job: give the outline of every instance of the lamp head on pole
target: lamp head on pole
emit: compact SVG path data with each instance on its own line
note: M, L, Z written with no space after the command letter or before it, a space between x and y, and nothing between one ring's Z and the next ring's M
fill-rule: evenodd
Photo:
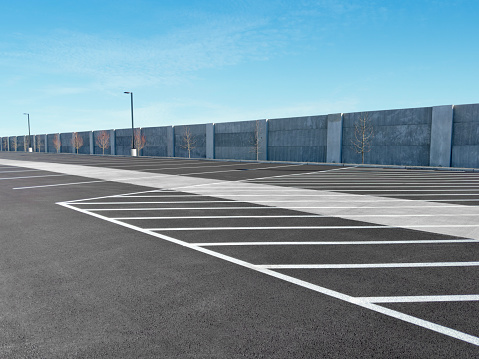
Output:
M127 94L131 94L133 92L128 92L126 91L123 93Z

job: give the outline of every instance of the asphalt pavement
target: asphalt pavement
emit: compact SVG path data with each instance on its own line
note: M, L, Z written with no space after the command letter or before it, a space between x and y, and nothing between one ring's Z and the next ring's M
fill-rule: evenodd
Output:
M479 174L471 172L344 167L311 164L210 161L198 159L124 157L0 152L1 235L0 268L0 358L475 358L479 356Z

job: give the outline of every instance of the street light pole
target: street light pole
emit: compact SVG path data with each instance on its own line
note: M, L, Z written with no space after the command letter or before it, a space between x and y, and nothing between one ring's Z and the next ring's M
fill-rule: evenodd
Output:
M135 139L134 126L133 107L133 92L123 92L126 94L130 94L131 100L131 112L132 130L132 143L131 156L137 156L137 151L135 148Z
M28 123L29 139L29 147L28 152L33 152L31 144L30 126L29 114L30 113L24 113L25 116L26 114L28 119Z

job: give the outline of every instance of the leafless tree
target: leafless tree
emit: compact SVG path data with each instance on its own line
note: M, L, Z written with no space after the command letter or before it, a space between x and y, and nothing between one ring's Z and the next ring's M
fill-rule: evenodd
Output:
M191 151L196 148L197 139L196 138L191 132L191 130L189 126L185 126L184 134L183 135L182 139L182 143L180 146L188 151L188 158L191 158Z
M255 123L255 127L250 142L250 148L249 152L251 152L255 154L256 158L256 160L259 160L260 149L261 133L260 121L258 119Z
M141 134L141 130L142 129L138 128L136 129L135 130L135 137L134 139L135 143L135 147L138 151L138 155L140 155L140 152L142 148L146 145L146 136Z
M37 135L35 136L36 140L37 151L40 152L41 152L41 147L43 144L42 137L41 135Z
M83 138L80 136L79 136L77 132L73 132L72 137L72 138L71 142L73 146L76 150L77 155L79 152L79 147L80 149L83 145Z
M59 134L55 134L53 141L53 144L58 154L59 153L61 148L61 144L60 135Z
M96 142L97 146L101 148L103 152L103 156L106 148L107 150L110 146L110 135L108 131L103 130L103 131L100 132L96 139Z
M369 117L369 113L365 112L360 114L359 119L355 122L354 127L354 137L351 142L354 148L355 152L361 154L362 164L364 164L364 154L371 151L371 142L374 137L374 130L373 126Z

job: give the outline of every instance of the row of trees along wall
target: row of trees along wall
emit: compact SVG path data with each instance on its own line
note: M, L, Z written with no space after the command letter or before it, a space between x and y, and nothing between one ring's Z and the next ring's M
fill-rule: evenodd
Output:
M140 155L149 156L283 161L300 162L327 162L362 163L385 165L474 167L479 169L479 104L401 109L261 120L176 126L151 127L136 129L132 138L131 129L109 130L40 135L32 136L31 141L35 151L89 154L128 155L133 141ZM27 151L30 143L28 136L3 137L1 149L5 151Z

